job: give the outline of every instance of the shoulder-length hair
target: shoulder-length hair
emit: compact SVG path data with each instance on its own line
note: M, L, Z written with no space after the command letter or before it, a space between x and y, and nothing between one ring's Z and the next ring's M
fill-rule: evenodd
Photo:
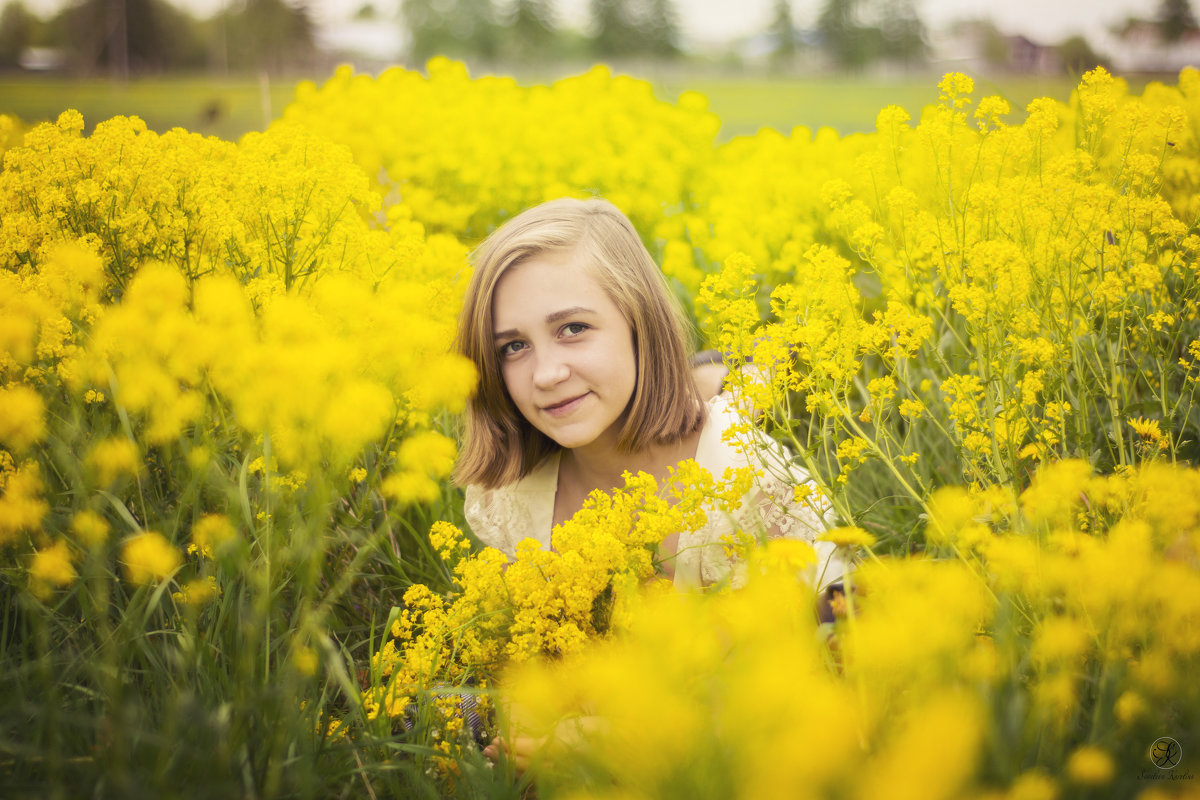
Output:
M689 366L690 344L684 314L630 221L613 204L598 198L583 200L563 197L526 210L496 229L473 253L474 268L460 316L456 349L474 363L480 376L477 390L466 406L462 451L454 472L457 483L496 488L527 476L544 458L562 447L528 423L511 400L502 376L500 357L494 342L493 297L498 280L508 269L539 255L562 252L577 253L632 327L637 368L636 385L619 430L617 447L623 452L635 453L649 445L672 443L702 427L705 411Z

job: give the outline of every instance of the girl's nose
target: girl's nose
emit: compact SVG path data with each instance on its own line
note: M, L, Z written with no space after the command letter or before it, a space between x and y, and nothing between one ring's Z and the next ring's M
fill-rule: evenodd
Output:
M552 355L543 355L538 358L534 373L534 382L536 387L540 389L550 389L570 376L570 369L564 360Z

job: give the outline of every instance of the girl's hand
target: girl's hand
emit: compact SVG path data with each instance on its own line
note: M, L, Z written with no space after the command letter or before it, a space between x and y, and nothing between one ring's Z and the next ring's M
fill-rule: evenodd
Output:
M511 738L495 737L483 751L484 756L494 763L498 762L502 754L513 763L517 776L527 772L535 761L544 766L552 764L554 758L585 746L589 738L606 727L601 718L594 716L582 716L563 719L558 723L550 737L516 735Z
M544 747L546 740L542 738L526 736L517 736L510 740L500 737L495 737L483 751L484 756L494 763L498 761L502 752L513 763L518 777L530 768L534 755Z

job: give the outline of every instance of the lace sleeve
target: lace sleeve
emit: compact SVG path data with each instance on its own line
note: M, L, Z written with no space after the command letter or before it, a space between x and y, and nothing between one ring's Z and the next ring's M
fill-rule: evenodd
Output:
M743 439L738 443L724 442L719 449L706 451L706 466L716 476L723 467L753 466L757 477L732 519L708 526L703 538L714 544L733 527L748 532L762 532L769 538L789 538L808 542L817 552L817 564L808 578L818 589L839 578L845 572L842 564L836 559L834 545L816 540L828 529L830 508L807 473L795 465L791 454L784 446L753 427L748 431L750 440ZM737 586L741 579L741 566L719 547L707 547L701 555L701 578L707 584L730 575ZM739 422L736 412L728 403L712 405L713 420L721 430L733 429Z
M517 528L517 512L511 491L504 487L492 490L484 489L476 485L469 485L465 491L464 512L467 523L473 533L484 545L498 549L511 558L515 556L515 542L511 540L510 532Z
M831 507L824 501L806 473L793 466L785 466L786 471L781 475L777 471L778 464L769 464L757 481L753 501L757 518L765 528L768 538L782 537L801 540L812 545L817 555L817 563L809 578L815 587L821 588L842 578L846 567L837 556L835 546L831 543L816 540L829 528L828 518Z

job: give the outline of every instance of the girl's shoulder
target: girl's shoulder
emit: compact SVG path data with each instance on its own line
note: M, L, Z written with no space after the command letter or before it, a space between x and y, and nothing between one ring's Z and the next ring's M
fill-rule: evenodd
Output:
M808 474L792 463L793 459L785 447L773 439L749 420L749 413L740 411L733 396L724 392L708 400L706 404L706 417L697 448L696 462L718 477L729 467L737 468L746 466L763 467L778 469L786 466L786 473L799 481L808 480Z
M491 489L469 484L465 489L464 514L471 531L484 545L498 549L511 558L515 556L517 543L527 538L536 539L544 548L549 546L554 501L560 457L559 453L552 453L527 476L512 483Z

